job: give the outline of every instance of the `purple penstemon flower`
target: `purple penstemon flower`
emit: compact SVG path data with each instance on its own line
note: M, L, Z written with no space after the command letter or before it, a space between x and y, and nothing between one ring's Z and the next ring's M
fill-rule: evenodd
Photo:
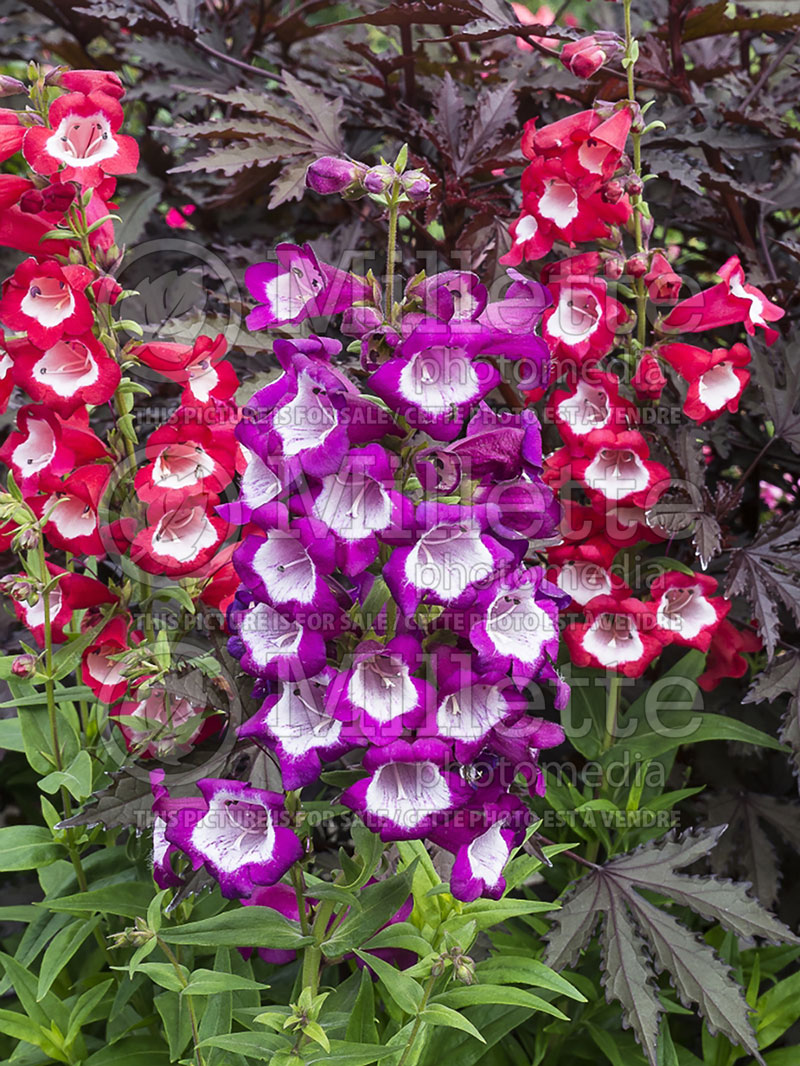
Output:
M228 611L227 622L229 632L228 649L233 656L240 659L243 670L254 676L273 680L303 677L317 673L325 666L326 654L324 631L328 620L326 616L292 607L284 607L280 610L268 603L256 600L248 590L240 588Z
M552 296L546 287L522 274L514 268L508 268L507 273L512 282L505 291L503 300L490 302L479 316L479 323L501 332L532 335L544 311L553 304Z
M416 298L421 301L425 313L446 322L475 320L480 316L487 304L488 296L486 288L475 273L466 271L450 270L420 279L412 279L406 287L406 299Z
M564 741L564 731L559 724L543 719L524 715L514 722L506 723L492 734L490 745L491 751L512 768L511 773L512 778L520 774L527 780L531 796L543 796L545 792L545 782L544 775L538 764L538 757L541 750L557 746Z
M265 262L252 265L245 271L245 284L259 305L247 316L247 329L256 331L297 322L313 317L340 313L356 302L368 300L373 296L373 286L365 279L320 262L309 245L300 246L284 243L276 247L276 262Z
M241 477L240 491L238 500L217 507L217 513L231 524L242 525L247 523L255 510L277 499L283 491L283 486L277 474L264 463L263 459L246 447L242 447L246 465Z
M352 576L361 572L377 558L379 547L377 536L390 530L408 528L413 516L413 507L409 499L394 489L398 460L380 445L372 444L362 448L350 450L344 458L340 469L312 483L307 491L292 500L291 505L315 518L335 538L337 566L346 574Z
M479 671L475 657L467 652L444 645L434 647L438 686L438 700L431 731L435 731L439 737L454 743L455 756L460 763L468 764L486 747L496 728L514 722L524 714L527 701L525 696L516 689L508 677L485 671Z
M416 728L423 720L433 701L432 687L425 681L413 675L423 666L425 658L419 641L412 636L400 635L383 644L373 640L363 641L357 646L349 662L345 663L327 692L329 712L348 724L372 744L386 744L398 739L405 730Z
M334 594L324 578L335 570L335 540L320 524L301 518L290 522L288 512L283 505L272 503L253 512L252 520L264 529L263 535L252 534L245 537L233 554L234 566L244 584L256 597L278 608L289 606L330 613L332 617L340 613Z
M382 365L369 379L371 389L392 408L400 413L413 428L423 430L436 440L453 441L460 433L464 419L471 408L488 394L500 381L499 371L491 364L477 360L485 337L483 331L471 323L450 325L435 320L425 319L397 347L395 355Z
M522 843L532 815L518 798L491 788L478 790L468 805L456 812L446 823L431 834L432 839L441 846L455 853L455 860L450 875L450 891L455 898L468 903L482 897L500 899L507 888L503 873L513 850Z
M535 677L546 662L555 662L558 650L558 610L569 605L569 597L545 579L544 570L538 567L520 568L503 575L493 584L482 591L478 602L471 612L473 618L468 637L478 653L481 666L511 671L515 683L522 684Z
M335 761L358 744L360 739L340 721L330 715L326 705L326 691L334 675L333 668L328 667L315 676L281 683L277 693L266 698L259 711L239 728L238 735L255 739L274 751L279 761L284 788L293 791L318 779L323 764Z
M218 779L200 779L197 784L205 802L205 811L199 819L177 816L170 819L166 831L167 840L187 854L195 870L204 865L219 883L222 894L229 898L249 895L255 886L275 884L303 854L302 844L292 830L276 824L284 813L284 797L276 793L251 787L241 781Z
M448 813L463 805L471 794L471 786L456 773L445 768L451 757L450 747L439 739L419 739L412 741L398 740L386 746L368 748L362 763L369 776L347 788L340 799L343 804L358 813L367 826L380 834L382 840L387 841L423 838Z
M513 561L512 553L486 532L488 521L488 509L435 502L422 502L416 509L413 531L414 541L413 546L396 548L384 568L384 578L395 600L407 617L412 617L421 601L442 605L457 605L474 594L474 585L486 583L492 576Z

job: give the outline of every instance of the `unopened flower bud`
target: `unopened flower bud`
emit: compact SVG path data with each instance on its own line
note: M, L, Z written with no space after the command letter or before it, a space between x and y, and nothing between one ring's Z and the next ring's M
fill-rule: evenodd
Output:
M639 399L658 400L667 382L660 368L657 358L650 352L645 352L640 359L631 383Z
M29 653L18 655L11 664L11 671L16 677L23 678L29 678L33 676L36 670L36 657Z
M615 252L603 252L601 255L603 265L602 272L608 279L617 280L622 277L625 272L625 258Z
M648 256L644 253L637 253L627 259L626 266L626 272L631 276L638 279L646 274L648 269Z
M381 327L383 323L383 314L378 308L368 305L347 308L342 317L341 330L345 335L360 338L368 336Z
M453 959L454 973L455 978L466 985L475 984L475 963L469 956L463 955L458 955Z
M448 960L448 955L441 955L435 959L431 967L431 977L440 977L445 971Z
M7 75L0 75L0 97L12 96L26 91L25 85L17 79Z
M65 213L72 204L75 198L77 190L75 184L68 182L54 183L46 187L42 192L45 208L49 211Z
M603 186L602 193L602 198L605 203L616 204L621 199L625 192L625 188L619 180L610 180Z
M365 175L363 183L368 192L374 195L381 195L389 191L397 180L398 176L393 167L387 164L381 164L381 165L370 168Z
M38 528L32 527L20 532L15 539L15 548L18 550L27 551L32 550L38 547L41 534Z
M562 64L577 77L590 78L607 62L621 56L624 51L624 43L615 33L608 31L600 31L597 33L566 44L562 50L560 57Z
M422 170L417 169L405 172L401 178L401 185L405 193L412 202L419 203L429 198L432 187L432 183L430 179Z
M342 193L362 187L366 168L361 164L351 161L334 157L326 156L318 159L309 166L306 172L306 185L314 191L324 195Z
M44 199L41 191L36 189L31 189L23 193L19 201L19 208L23 213L36 214L40 213L44 208Z
M16 602L22 602L28 599L29 594L31 590L31 586L29 582L21 579L18 575L6 575L0 581L0 592Z
M625 189L630 196L640 196L642 193L644 188L644 184L641 178L636 173L631 173L627 179L625 186Z

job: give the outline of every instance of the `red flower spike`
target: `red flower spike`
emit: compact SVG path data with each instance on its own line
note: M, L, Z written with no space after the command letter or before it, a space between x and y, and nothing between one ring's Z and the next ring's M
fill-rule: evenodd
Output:
M88 332L79 337L63 337L44 351L24 341L9 342L8 349L14 360L13 379L35 401L44 403L65 418L86 404L96 406L110 401L121 379L121 368L92 333Z
M751 362L751 355L747 347L740 343L734 344L731 349L719 348L710 352L692 345L677 342L663 345L659 348L659 353L687 382L689 387L683 409L687 416L699 422L716 419L726 410L734 412L738 409L739 399L750 378L750 373L743 368Z
M722 597L713 595L718 589L718 582L712 576L671 571L658 577L651 585L651 594L655 611L657 634L665 640L707 651L716 632L730 610L731 603Z
M754 335L756 325L764 329L766 341L771 344L779 334L768 324L783 319L785 311L768 300L764 293L755 287L746 283L744 273L739 258L733 255L718 271L721 282L677 304L663 320L662 327L665 332L690 333L716 329L733 324L742 323L749 335Z
M39 264L35 258L28 258L18 266L13 276L4 283L0 307L0 320L10 329L27 333L32 344L43 350L48 349L65 335L76 336L90 331L93 324L93 314L84 290L93 277L92 271L85 267L74 265L63 266L51 260Z
M75 92L60 97L51 104L48 117L51 128L35 127L26 131L22 153L34 172L45 175L58 174L61 181L75 181L83 187L98 186L107 175L128 174L135 172L139 156L138 146L134 138L118 133L123 121L123 112L118 100L101 92Z

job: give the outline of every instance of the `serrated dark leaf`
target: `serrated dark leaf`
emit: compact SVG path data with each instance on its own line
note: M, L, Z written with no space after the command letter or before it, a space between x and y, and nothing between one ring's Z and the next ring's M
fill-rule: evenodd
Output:
M63 828L104 826L104 828L133 827L140 830L149 825L153 806L153 794L148 778L130 774L125 769L110 773L113 783L107 788L94 794L95 803L60 823Z
M602 914L606 925L601 935L605 959L615 962L617 969L605 978L607 998L618 997L651 1066L657 1066L657 1035L660 1004L650 979L653 970L645 953L645 943L651 949L654 967L668 970L683 1001L696 1003L711 1030L723 1032L733 1044L740 1044L760 1062L757 1042L748 1018L748 1008L741 990L710 947L672 916L640 895L644 889L686 906L748 939L756 934L772 941L800 943L794 934L747 895L746 885L711 878L676 873L707 855L721 835L725 826L679 836L672 834L657 842L648 843L595 869L575 885L565 897L556 918L557 926L549 935L545 961L556 969L568 964L588 941ZM612 945L611 937L624 939L624 944Z
M775 436L787 442L794 452L800 453L800 345L780 341L769 354L762 346L756 346L753 354L755 377L763 396L765 413L772 422ZM776 375L773 359L777 360L780 367L780 380Z
M696 517L693 538L696 554L703 570L707 569L710 561L721 552L722 538L722 533L720 524L714 516L706 514L700 514Z
M770 659L774 656L778 641L779 621L777 603L781 602L789 610L796 622L800 623L800 526L794 515L769 523L748 547L735 550L729 567L726 596L743 594L750 602Z
M800 786L800 653L781 654L757 677L744 699L744 703L772 702L787 693L790 697L782 721L780 736L781 741L792 749L793 770Z

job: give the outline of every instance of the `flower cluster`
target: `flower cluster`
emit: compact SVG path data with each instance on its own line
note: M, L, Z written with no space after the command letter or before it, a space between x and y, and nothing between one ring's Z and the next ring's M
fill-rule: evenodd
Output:
M3 284L0 300L0 399L4 410L14 385L28 395L0 452L10 472L2 504L2 544L27 555L26 572L4 579L16 613L43 650L41 663L48 662L54 645L79 636L84 646L79 671L84 684L126 722L121 727L129 748L144 758L173 751L180 738L188 742L202 735L204 708L171 699L163 687L148 687L160 666L152 660L153 632L144 633L134 607L147 615L149 598L146 575L191 576L210 604L224 608L225 587L219 578L228 526L215 512L220 493L234 476L238 451L233 432L239 413L231 400L238 381L225 357L225 340L202 337L193 345L121 343L115 305L125 296L113 273L120 257L110 211L117 175L134 173L139 158L135 140L121 133L123 85L112 72L56 70L32 85L30 110L2 112L2 156L20 153L31 175L0 178L5 213L0 241L29 254ZM150 368L184 387L179 407L167 424L151 433L141 452L132 413L134 396L149 390L126 375L135 366ZM110 579L97 579L99 562Z
M533 794L544 789L537 752L562 741L561 727L529 712L537 684L554 682L556 707L568 694L556 671L559 611L569 599L526 559L531 542L553 538L560 515L552 493L543 482L540 425L532 411L515 414L495 410L485 401L501 380L499 365L520 362L532 387L547 384L549 354L534 330L550 300L544 288L512 270L503 300L491 301L476 275L454 270L410 281L400 302L384 309L378 284L320 262L310 247L279 245L274 262L252 265L245 279L258 305L248 319L251 328L280 327L342 312L341 330L354 339L345 353L337 340L313 334L272 343L281 373L252 397L235 432L246 456L240 499L222 510L227 519L246 523L245 535L232 560L242 584L229 611L230 649L255 681L262 708L240 727L239 735L274 753L287 791L314 784L328 763L343 756L358 772L340 800L386 841L429 838L455 853L451 891L464 900L503 894L503 866L524 835L529 811L513 786L521 773ZM215 852L243 831L214 817L221 835L210 844L204 825L215 810L217 783L206 783L208 809L189 840L167 826L165 839L206 862L228 894L245 895L268 883L295 858L295 843L275 839L272 855L283 855L278 867L229 861L238 881L231 881ZM226 791L226 811L259 804L266 825L273 800L250 792L234 805Z
M652 583L644 598L638 598L614 566L618 553L641 542L661 539L648 514L671 485L671 471L653 458L641 415L641 405L659 399L672 371L675 390L683 379L683 411L691 420L708 421L735 409L749 378L750 351L741 343L709 350L681 341L683 333L713 332L726 325L743 324L750 335L761 326L769 343L778 335L770 325L784 314L747 280L735 256L718 269L719 283L678 303L681 284L664 249L650 249L640 180L624 153L628 133L639 118L628 100L609 113L605 104L537 130L533 121L524 129L523 150L532 161L522 177L523 212L511 229L514 242L505 262L541 258L558 241L573 248L578 241L604 238L604 248L545 263L540 270L554 303L543 315L542 334L551 349L557 383L547 402L547 415L564 443L546 458L544 480L563 497L562 543L548 549L549 577L568 597L565 641L572 663L638 676L673 642L708 652L722 625L728 646L737 630L725 620L731 604L719 595L715 578L683 568L666 571ZM624 276L638 288L636 316L609 294L610 283ZM645 346L647 300L659 308L653 345ZM621 347L629 380L610 370L605 359ZM619 225L625 222L637 241L637 251L626 259ZM703 682L711 687L721 676L712 663ZM638 214L634 225L628 193ZM741 657L731 669L745 669Z

